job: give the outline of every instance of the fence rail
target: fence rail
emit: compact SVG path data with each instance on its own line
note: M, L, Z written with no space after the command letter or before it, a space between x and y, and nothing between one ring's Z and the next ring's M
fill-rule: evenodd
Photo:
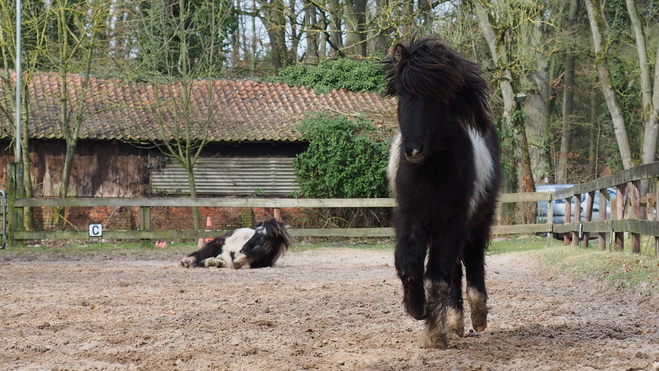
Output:
M269 208L381 208L393 208L396 201L392 198L313 199L261 198L196 198L184 197L172 198L17 198L12 200L14 208L39 207L140 207L140 221L144 220L139 230L116 230L103 232L103 237L109 239L179 239L215 237L222 230L149 230L149 216L151 207L210 207ZM394 235L393 228L326 228L324 229L292 229L292 235L298 237L390 237ZM17 230L10 234L14 240L51 239L88 239L88 231L33 231ZM521 225L494 226L494 234L529 233L551 232L551 224L521 224ZM521 193L519 194L503 194L500 198L500 203L534 202L551 200L551 193Z
M547 222L542 224L497 225L493 227L493 234L547 233L549 240L553 234L565 234L564 243L587 245L591 234L597 234L600 248L605 249L607 236L613 235L616 249L624 249L624 232L632 235L632 251L640 253L640 235L655 237L655 251L659 256L659 225L656 199L659 199L659 161L624 171L620 173L551 193L518 193L501 195L499 204L548 201ZM349 199L232 198L225 197L205 198L180 197L176 198L29 198L11 197L12 192L8 190L9 216L21 221L22 209L28 207L140 207L140 230L115 230L103 232L103 237L110 239L139 239L145 241L153 239L184 239L216 237L220 230L150 230L150 207L190 207L287 208L368 208L373 207L390 208L396 206L393 198ZM394 233L392 228L348 228L342 229L293 229L292 234L297 237L391 237ZM33 239L88 239L88 231L25 231L20 222L11 222L7 235L10 244ZM612 217L608 221L606 212L599 212L600 220L591 221L594 192L599 192L601 210L606 210L606 206L610 205ZM554 201L565 199L565 224L555 224L553 218ZM641 200L642 187L646 189L654 188L654 194ZM581 215L581 194L587 194L585 215ZM606 189L613 187L618 191L614 202L608 196ZM641 216L644 207L647 215L655 215L650 221ZM575 209L574 214L575 221L571 221L573 201Z

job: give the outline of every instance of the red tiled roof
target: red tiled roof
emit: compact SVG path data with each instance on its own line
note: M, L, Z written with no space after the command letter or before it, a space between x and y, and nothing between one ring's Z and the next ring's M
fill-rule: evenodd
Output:
M395 125L395 101L373 93L358 93L341 90L323 94L316 94L313 89L245 80L195 80L191 90L192 97L189 112L193 129L198 135L202 135L203 123L210 119L209 134L210 141L302 141L301 134L295 129L301 120L317 111L368 116L377 124L388 127ZM179 85L172 86L143 83L128 83L118 80L92 78L88 82L88 88L83 88L84 79L78 75L67 75L67 89L72 93L69 116L74 118L78 111L77 102L83 99L82 112L84 120L79 133L79 139L114 139L130 141L144 141L161 139L161 127L170 127L176 118L186 114L181 97L186 90ZM62 138L60 101L61 77L54 73L39 73L34 76L26 91L30 104L28 129L30 138ZM7 92L7 85L0 81L0 106L13 107L8 100L13 100L13 91ZM6 117L0 115L0 137L10 137L14 130L12 125ZM167 136L176 136L173 128Z

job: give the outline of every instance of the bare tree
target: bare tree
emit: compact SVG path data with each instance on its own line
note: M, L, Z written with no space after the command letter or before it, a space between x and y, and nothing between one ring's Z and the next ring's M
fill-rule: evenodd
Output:
M607 56L608 40L604 39L602 35L602 30L604 27L600 6L597 0L585 0L593 41L595 53L595 64L608 108L612 119L616 138L624 169L628 169L633 166L632 157L624 118L622 114L616 93L613 87L609 70L607 64L608 60Z
M480 27L489 49L493 65L496 70L496 74L495 78L498 82L502 100L503 101L502 122L503 131L513 134L513 111L515 107L512 71L508 68L509 64L506 45L502 42L503 36L497 34L490 20L490 15L484 6L477 0L473 2L474 11ZM505 173L504 191L509 192L513 192L514 176L517 171L513 167ZM512 153L508 153L507 156L511 165L517 162L512 160Z
M154 16L164 7L168 6L170 0L155 0L150 3L149 11L142 12L142 20L145 42L150 46L159 45L156 50L142 56L145 65L156 65L154 58L159 63L160 69L148 71L154 77L149 85L153 89L154 99L142 101L143 106L155 120L158 132L157 138L152 143L166 156L172 158L186 170L191 197L197 197L194 168L202 150L209 140L209 128L217 112L215 85L217 81L206 77L221 75L222 39L228 39L225 35L218 40L218 35L222 35L226 27L227 18L231 16L231 10L220 3L210 0L203 0L193 7L185 0L176 0L177 12L157 19L159 24L153 24ZM193 210L193 223L195 229L201 229L199 211L195 206ZM167 30L170 42L162 39L159 30ZM193 41L196 54L192 59Z
M646 37L634 0L626 0L627 7L635 37L639 66L641 71L640 75L642 98L642 119L644 123L644 138L642 148L642 163L646 164L654 162L656 156L657 144L657 139L659 132L658 117L659 119L659 67L659 47L658 47L655 66L654 82L652 81L651 72L651 66L648 60L648 54L646 44Z
M30 171L31 165L29 154L29 119L27 115L29 102L29 92L27 88L37 67L37 51L43 43L43 38L39 38L38 26L43 20L40 13L32 3L28 3L23 15L23 23L32 23L36 28L24 28L24 33L32 42L23 44L22 56L24 60L22 64L23 71L21 81L16 81L16 74L12 73L16 59L16 37L15 30L16 22L15 13L8 2L2 2L0 6L0 57L3 68L0 77L3 87L4 96L0 98L0 114L6 122L11 123L10 127L16 127L15 117L14 113L17 108L15 99L16 84L21 84L22 97L20 111L21 109L21 152L23 188L26 197L33 197L34 193ZM32 208L26 208L24 215L28 229L35 230L35 222ZM3 133L15 141L15 132L10 132Z
M69 195L70 180L73 164L81 127L88 118L97 112L89 111L86 103L93 90L90 85L94 63L99 63L99 57L106 44L97 38L105 31L109 7L107 3L99 0L90 3L82 2L71 2L64 0L52 0L47 15L53 28L50 48L46 50L50 65L55 66L59 77L59 118L60 131L66 142L66 147L58 195L63 198ZM64 208L59 206L56 211L57 219L56 224L59 228L63 227L65 221ZM73 88L69 80L72 73L78 73L81 79L79 87Z
M561 140L558 165L555 172L556 176L556 182L561 183L567 183L568 166L568 162L571 140L571 130L574 101L574 93L575 54L573 46L568 46L565 56L564 73L563 108L562 109L562 123ZM579 0L570 0L570 5L568 13L568 35L574 33L577 22L578 6Z

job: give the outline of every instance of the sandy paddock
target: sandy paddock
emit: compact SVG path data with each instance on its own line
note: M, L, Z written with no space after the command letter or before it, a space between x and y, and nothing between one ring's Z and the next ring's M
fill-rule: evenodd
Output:
M488 284L491 308L488 329L482 334L469 333L463 338L451 338L449 350L422 349L422 324L403 314L401 289L393 267L391 250L329 248L289 251L275 268L235 271L223 269L186 269L176 266L181 256L162 254L132 257L16 258L0 254L0 370L448 370L659 370L659 299L651 293L620 292L597 282L575 280L540 266L532 253L510 253L488 257Z

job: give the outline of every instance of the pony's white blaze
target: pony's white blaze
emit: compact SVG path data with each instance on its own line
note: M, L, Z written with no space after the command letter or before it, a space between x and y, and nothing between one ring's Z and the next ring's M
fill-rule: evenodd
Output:
M390 188L395 196L396 194L395 179L399 164L400 158L400 151L402 136L399 131L392 142L390 149L390 155L387 170L388 179L389 179Z
M471 198L469 204L469 215L472 216L480 202L485 198L487 187L491 182L494 174L494 162L491 154L487 146L483 137L477 132L475 130L469 129L469 136L472 143L474 157L475 173L475 183L474 193Z
M219 257L226 262L231 266L233 260L238 258L240 254L240 251L245 244L254 234L256 230L249 228L242 228L235 230L233 234L225 240L225 244Z
M494 164L493 159L483 137L479 133L472 129L468 129L469 137L471 141L473 149L475 170L475 184L474 193L469 201L469 207L468 214L472 216L478 205L486 197L486 190L492 179L494 174ZM387 171L389 181L392 192L396 195L395 178L399 165L401 148L402 136L399 131L392 142L390 150L390 154Z

